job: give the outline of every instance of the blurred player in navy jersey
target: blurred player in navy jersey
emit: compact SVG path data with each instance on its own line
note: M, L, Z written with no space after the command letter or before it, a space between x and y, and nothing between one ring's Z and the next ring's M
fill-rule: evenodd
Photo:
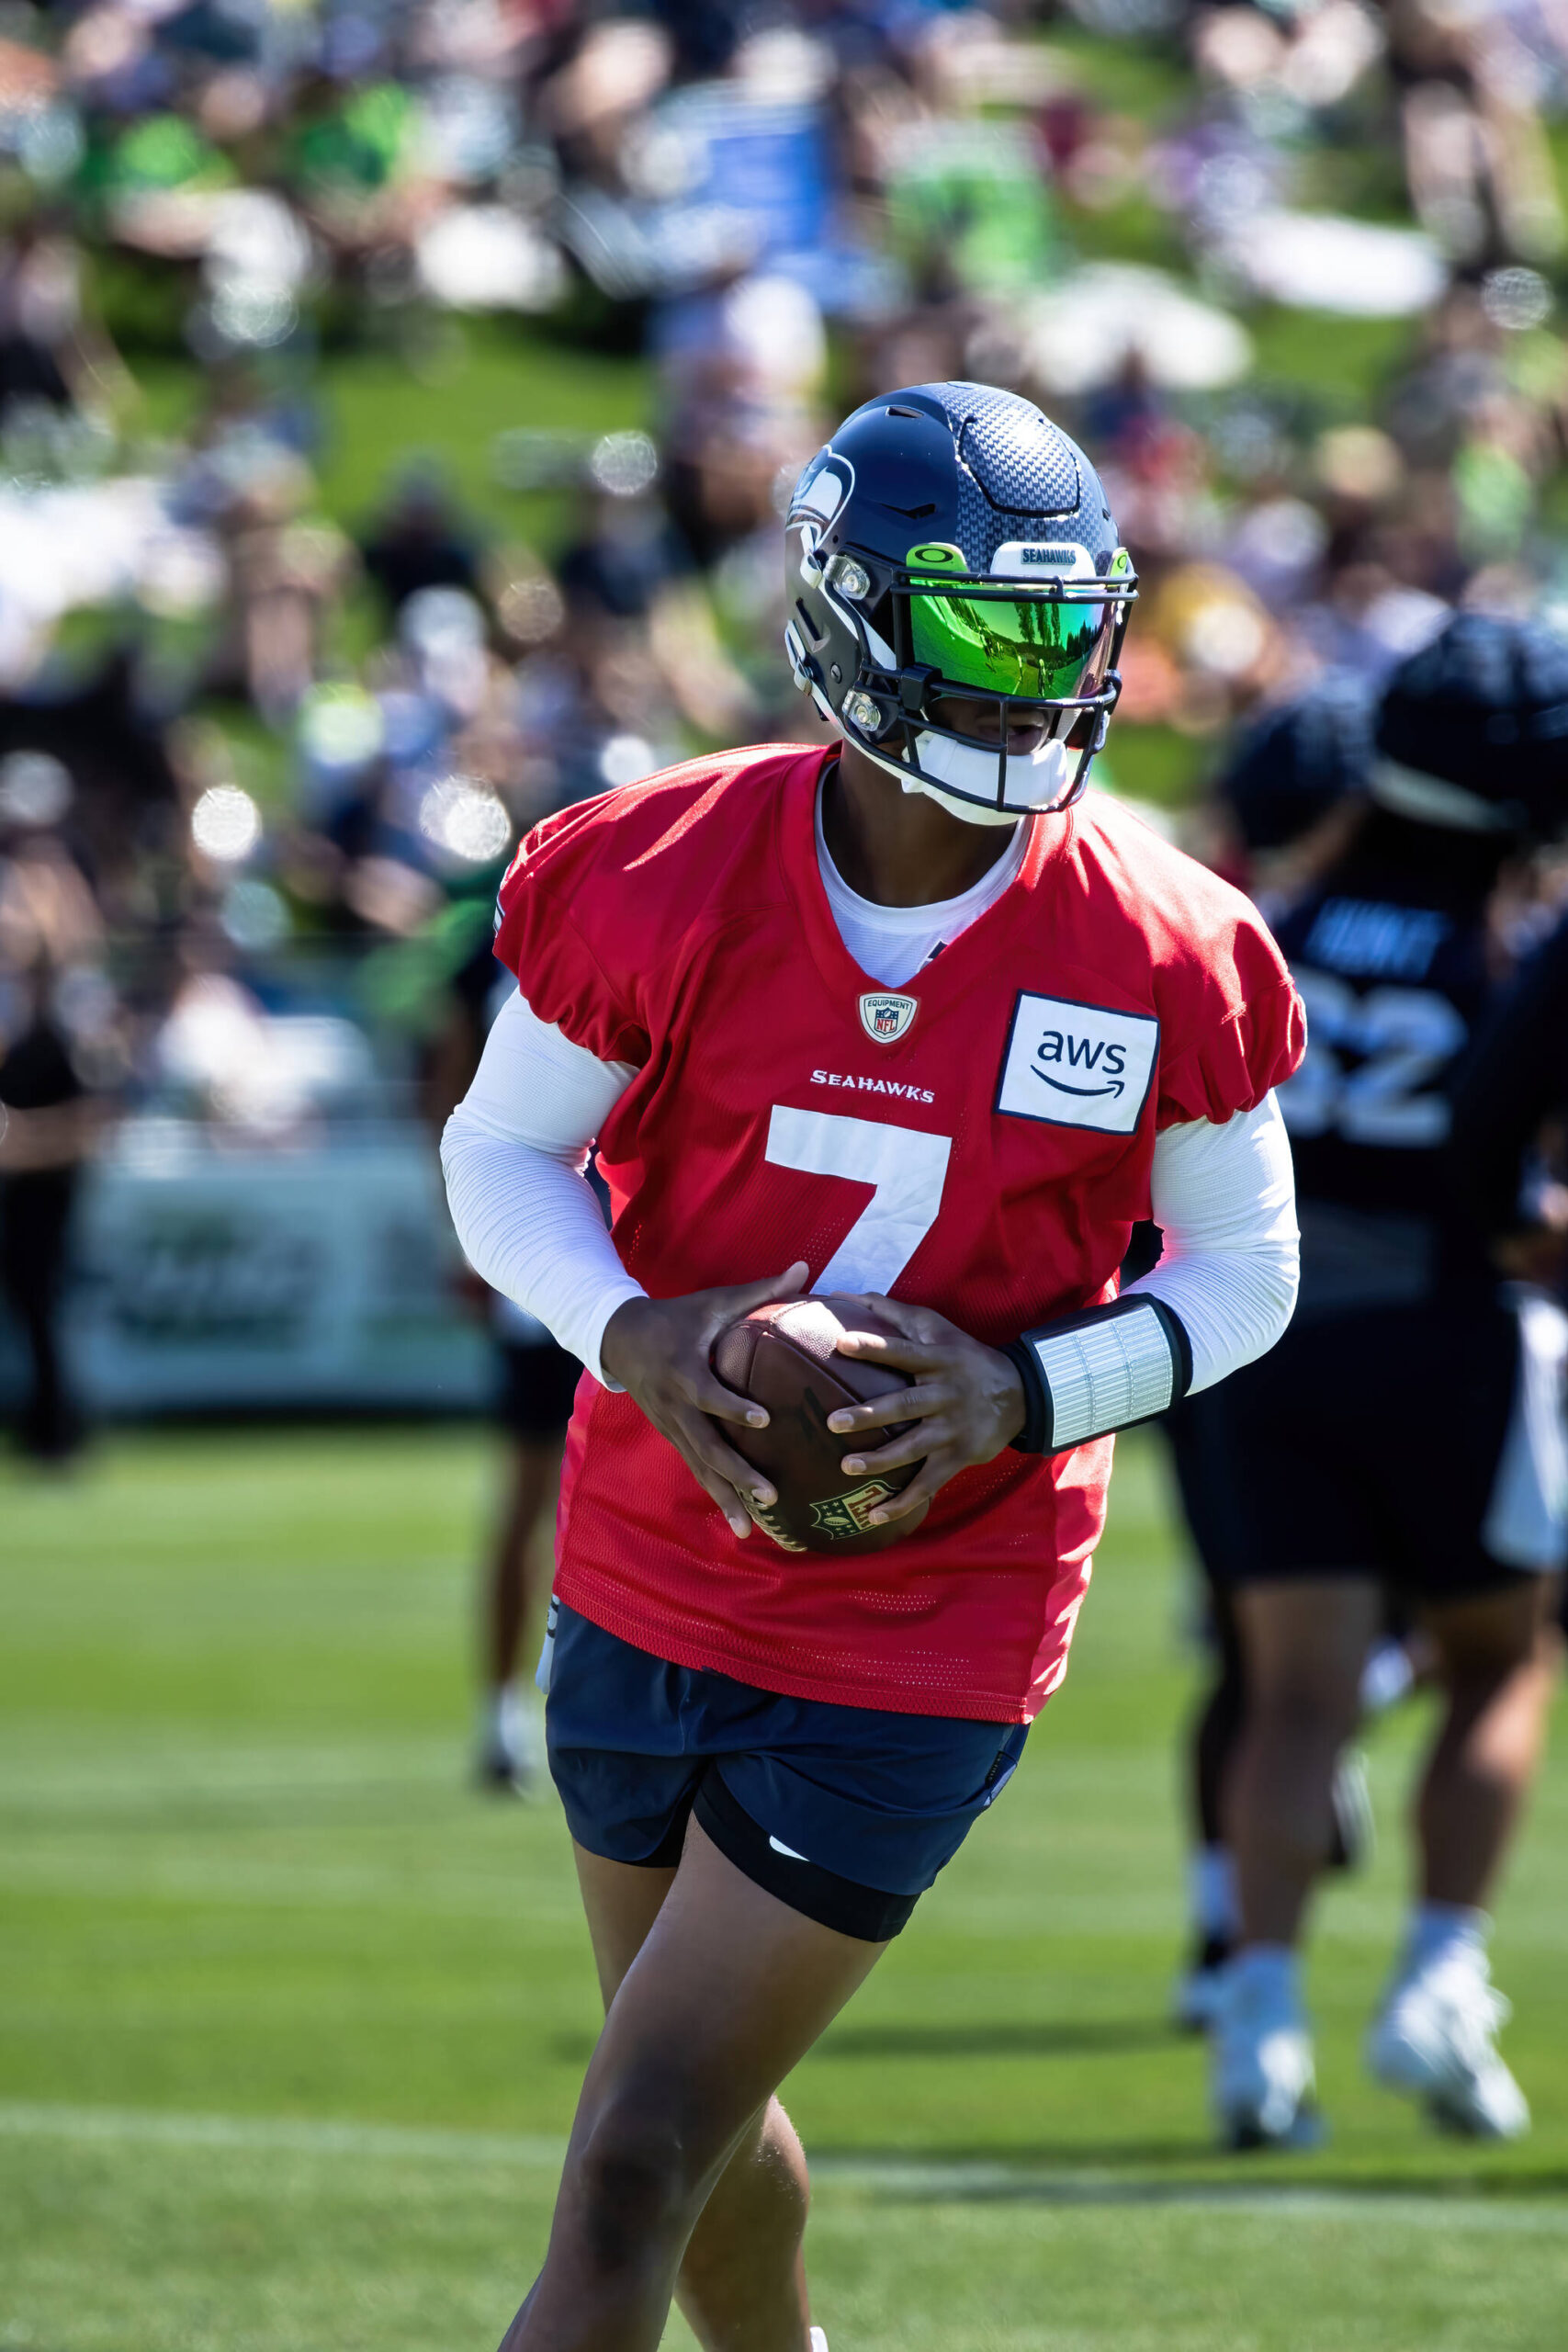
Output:
M495 1417L508 1442L505 1485L486 1564L480 1622L480 1719L475 1768L480 1785L526 1795L543 1782L543 1741L536 1705L521 1685L519 1668L528 1625L543 1629L553 1566L554 1526L565 1437L581 1365L536 1319L499 1295L491 1300L491 1325L502 1372Z
M17 1418L17 1435L20 1450L37 1463L62 1463L78 1451L84 1435L80 1411L73 1395L62 1329L73 1216L83 1169L100 1130L99 1115L72 1060L67 1038L51 1011L51 968L40 956L19 989L22 1010L13 1036L0 1035L0 1297L13 1313L28 1353L30 1382Z
M1334 1765L1359 1716L1361 1674L1390 1588L1408 1599L1431 1635L1445 1708L1416 1803L1419 1879L1403 1951L1366 2048L1371 2072L1450 2127L1480 2136L1513 2137L1528 2127L1527 2102L1495 2045L1506 2008L1490 1984L1484 1910L1538 1758L1551 1680L1554 1577L1568 1547L1556 1415L1567 1325L1551 1299L1503 1285L1476 1227L1454 1208L1444 1176L1450 1083L1490 998L1486 903L1507 860L1568 818L1568 644L1541 628L1467 614L1393 674L1378 712L1364 816L1347 851L1279 922L1279 936L1309 1012L1309 1053L1280 1095L1295 1154L1303 1241L1301 1300L1286 1340L1229 1388L1222 1424L1239 1537L1235 1595L1246 1711L1226 1797L1242 1945L1226 1970L1213 2046L1213 2101L1223 2136L1236 2145L1301 2143L1316 2132L1313 2056L1296 1958L1311 1888L1331 1849Z
M529 1794L544 1782L543 1744L536 1707L519 1673L529 1623L542 1628L549 1591L563 1447L581 1365L536 1317L473 1278L481 1295L497 1361L496 1420L507 1441L504 1483L483 1567L479 1626L479 1713L474 1767L479 1785L502 1792ZM472 953L453 978L446 1021L428 1055L423 1088L425 1114L439 1130L475 1074L489 1025L514 986L493 956L488 922Z
M1216 1417L1210 1391L1183 1399L1163 1419L1181 1507L1204 1582L1202 1634L1210 1655L1210 1677L1190 1730L1189 1805L1193 1836L1188 1872L1191 1955L1177 1988L1174 2017L1184 2029L1201 2031L1213 2024L1239 1928L1234 1861L1224 1831L1223 1790L1243 1720L1243 1664L1231 1588L1245 1547L1228 1468L1223 1417ZM1275 922L1343 854L1360 821L1377 695L1359 676L1335 672L1290 704L1271 709L1246 731L1215 789L1227 867L1243 872L1264 911ZM1348 1749L1339 1758L1333 1787L1334 1828L1327 1866L1354 1867L1369 1841L1371 1822L1362 1759ZM1377 1713L1410 1690L1416 1673L1407 1642L1389 1630L1372 1645L1361 1682L1366 1712ZM1124 1281L1145 1267L1124 1268Z

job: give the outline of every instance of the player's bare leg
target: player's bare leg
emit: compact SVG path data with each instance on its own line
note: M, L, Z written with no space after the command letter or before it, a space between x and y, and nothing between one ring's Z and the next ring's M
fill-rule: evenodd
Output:
M1382 1616L1379 1587L1370 1579L1337 1577L1266 1584L1244 1589L1235 1598L1246 1662L1247 1713L1227 1792L1230 1838L1235 1859L1243 1943L1290 1946L1295 1943L1311 1888L1330 1853L1335 1833L1333 1786L1336 1762L1359 1721L1360 1677Z
M809 2205L809 2185L804 2148L781 2102L774 2096L753 2122L710 2195L688 2245L677 2281L676 2301L706 2352L800 2352L810 2332L803 2243Z
M1245 1713L1239 1633L1235 1627L1234 1594L1215 1587L1209 1594L1210 1638L1213 1653L1211 1684L1188 1735L1190 1807L1193 1838L1188 1867L1195 1949L1177 1988L1174 2018L1184 2030L1208 2030L1217 2012L1225 1964L1233 1952L1239 1929L1234 1859L1226 1840L1224 1796Z
M794 2329L781 2339L792 2347L804 2340L807 2312L802 2245L809 2193L804 2152L781 2102L774 2097L756 2120L708 2199L688 2245L677 2284L676 2299L701 2343L714 2352L770 2342L769 2322ZM615 1863L573 1846L605 2011L645 1940L674 1878L675 1871Z
M681 2271L704 2212L731 2162L744 2151L767 2196L740 2173L714 2217L769 2208L760 2236L782 2255L781 2216L790 2219L794 2257L773 2269L773 2308L734 2309L736 2334L725 2301L744 2292L737 2265L700 2250L689 2282L704 2313L701 2332L715 2352L806 2352L807 2326L797 2256L804 2201L789 2192L792 2144L767 2135L773 2092L873 1968L883 1949L820 1927L766 1893L728 1862L694 1823L679 1869L661 1904L644 1898L656 1915L615 1994L580 2099L544 2269L503 2342L502 2352L655 2352Z
M1402 1954L1367 2041L1367 2064L1384 2086L1420 2099L1438 2123L1473 2137L1515 2138L1529 2128L1529 2103L1495 2045L1509 2007L1492 1984L1487 1951L1490 1922L1482 1907L1495 1881L1540 1755L1559 1645L1552 1579L1540 1578L1472 1600L1432 1608L1428 1617L1448 1706L1415 1807L1421 1853L1421 1887Z
M1334 1780L1338 1756L1359 1720L1360 1675L1382 1606L1379 1589L1370 1579L1317 1578L1245 1589L1236 1598L1245 1666L1246 1718L1228 1792L1228 1815L1242 1928L1240 1949L1226 1966L1215 2007L1210 2095L1222 2139L1235 2147L1306 2145L1319 2136L1311 2036L1298 1978L1295 1948L1312 1883L1329 1860L1335 1838Z
M481 1736L481 1770L488 1780L520 1783L540 1764L538 1755L529 1753L529 1735L536 1750L538 1735L520 1711L516 1688L523 1641L529 1617L542 1618L553 1558L553 1513L559 1485L563 1439L513 1438L507 1446L504 1492L485 1570L481 1618L481 1662L484 1710Z
M498 1689L515 1678L527 1617L543 1600L539 1578L532 1574L537 1540L547 1539L559 1485L563 1437L549 1440L516 1439L508 1447L507 1483L488 1566L484 1621L484 1662L489 1683Z
M1487 1901L1540 1758L1560 1648L1554 1620L1556 1580L1541 1577L1502 1592L1431 1610L1427 1620L1438 1651L1438 1674L1449 1705L1418 1794L1416 1817L1421 1849L1423 1899L1429 1904L1478 1907Z

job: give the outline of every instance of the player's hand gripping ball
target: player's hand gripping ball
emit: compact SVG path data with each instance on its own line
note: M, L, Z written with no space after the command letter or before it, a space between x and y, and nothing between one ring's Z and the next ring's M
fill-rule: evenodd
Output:
M784 1549L844 1555L878 1551L913 1531L927 1513L929 1498L908 1514L886 1524L874 1525L872 1514L910 1485L921 1464L918 1460L876 1475L844 1471L845 1440L829 1428L829 1414L909 1390L906 1374L839 1351L849 1330L897 1340L896 1329L861 1299L807 1297L761 1306L720 1332L712 1350L713 1369L728 1387L767 1409L766 1427L737 1429L732 1442L744 1459L770 1480L777 1498L770 1506L748 1503L756 1523ZM912 1419L885 1425L882 1434L891 1443L918 1428Z
M620 1385L682 1459L739 1539L751 1535L753 1510L773 1505L776 1494L766 1478L740 1457L727 1440L734 1424L764 1425L765 1409L722 1385L712 1368L711 1349L721 1332L750 1311L770 1301L800 1294L809 1271L798 1261L775 1280L718 1287L662 1301L640 1296L625 1302L612 1313L602 1335L599 1362L608 1379Z
M755 1310L716 1342L714 1361L728 1383L767 1405L769 1425L745 1425L734 1441L754 1464L764 1463L772 1493L747 1506L775 1540L829 1554L875 1549L918 1528L936 1493L959 1472L993 1460L1020 1433L1026 1416L1021 1381L1013 1363L930 1308L878 1295L818 1298ZM774 1396L773 1380L784 1383L784 1396Z
M804 1300L798 1295L808 1269L799 1261L776 1279L661 1300L636 1297L615 1310L601 1339L600 1363L682 1456L739 1537L750 1535L753 1521L783 1544L831 1554L875 1550L916 1528L938 1489L964 1469L994 1459L1024 1426L1021 1377L1010 1360L929 1309L879 1295ZM764 1385L776 1375L785 1384L782 1396Z

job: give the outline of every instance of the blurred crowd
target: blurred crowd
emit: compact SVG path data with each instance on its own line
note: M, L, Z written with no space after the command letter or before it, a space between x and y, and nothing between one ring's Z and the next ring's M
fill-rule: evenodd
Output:
M1033 395L1095 454L1144 582L1104 782L1172 805L1198 847L1228 854L1193 803L1235 726L1325 673L1372 685L1458 604L1568 616L1568 345L1562 337L1568 18L1558 0L1269 0L1265 6L1122 0L948 7L934 0L674 0L634 13L556 0L7 0L0 12L0 1182L69 1173L102 1131L76 1098L274 1141L436 1102L454 1007L483 968L492 883L518 834L544 812L711 745L815 733L781 662L780 496L835 418L879 387L971 375ZM495 506L458 495L442 453L442 338L479 313L568 385L582 354L646 362L649 413L618 432L547 429L524 400L485 458ZM429 454L410 448L369 513L334 512L323 488L323 388L344 354L389 351L426 390ZM518 515L565 517L529 542Z

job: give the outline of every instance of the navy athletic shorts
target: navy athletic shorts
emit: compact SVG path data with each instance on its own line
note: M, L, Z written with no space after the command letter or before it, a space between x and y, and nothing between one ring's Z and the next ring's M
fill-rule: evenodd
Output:
M978 1815L991 1804L1020 1762L1029 1726L871 1710L767 1693L719 1673L673 1666L612 1635L562 1604L552 1602L546 1725L549 1764L575 1841L590 1852L626 1864L674 1868L691 1815L738 1869L798 1912L851 1937L879 1943L897 1934Z
M1226 1481L1216 1532L1199 1532L1218 1581L1238 1585L1334 1576L1373 1577L1417 1601L1435 1602L1481 1596L1561 1566L1568 1545L1568 1464L1562 1453L1562 1314L1553 1302L1522 1294L1446 1297L1296 1322L1272 1351L1217 1387L1201 1464L1203 1477Z
M576 1390L583 1369L579 1360L547 1337L540 1343L519 1343L503 1337L500 1344L501 1377L495 1403L495 1417L500 1426L514 1438L541 1443L562 1438L571 1415Z
M1227 1400L1234 1378L1179 1400L1168 1408L1157 1424L1167 1440L1184 1515L1202 1572L1211 1586L1227 1587L1245 1578L1247 1559L1247 1529L1232 1464L1233 1446Z

